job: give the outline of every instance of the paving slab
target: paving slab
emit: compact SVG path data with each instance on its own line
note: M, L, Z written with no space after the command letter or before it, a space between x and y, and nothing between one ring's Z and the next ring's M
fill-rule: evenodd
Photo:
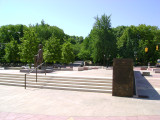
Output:
M160 118L160 99L140 98L113 97L111 94L105 93L81 92L75 91L53 90L47 89L27 88L26 90L22 87L17 87L0 85L0 118L9 119L7 116L15 117L15 119L20 119L20 116L27 116L26 119L32 119L30 120L38 119L42 119L42 118L47 120L51 119L62 120L60 119L67 120L106 120L112 120L116 119L123 120L146 120L150 119L159 120ZM98 69L100 70L94 70L92 74L88 72L89 75L83 74L83 76L101 76L103 72L103 77L108 76L112 77L112 70ZM152 78L154 82L152 84L159 79L151 74L150 79ZM70 70L71 73L64 72L63 75L67 75L69 76L74 74ZM75 72L74 76L82 76L82 73ZM62 75L62 72L58 72L57 74ZM12 72L18 73L14 71L10 71ZM85 72L84 70L79 72ZM155 86L151 86L154 88ZM149 78L144 78L147 79Z
M114 97L110 94L102 93L82 92L72 91L54 90L42 89L37 89L29 88L25 89L21 87L5 86L1 85L0 88L0 112L13 112L18 113L39 114L47 115L62 116L115 116L129 116L150 115L160 115L160 107L156 107L160 105L160 100L140 99L134 98L118 97Z

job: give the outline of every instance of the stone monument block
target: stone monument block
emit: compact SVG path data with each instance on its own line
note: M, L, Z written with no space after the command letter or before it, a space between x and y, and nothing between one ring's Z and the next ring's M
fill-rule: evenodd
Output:
M142 76L150 76L150 72L142 72Z
M133 65L133 60L131 59L114 59L113 64L113 89L112 94L113 96L128 97L132 97L134 92L134 80Z

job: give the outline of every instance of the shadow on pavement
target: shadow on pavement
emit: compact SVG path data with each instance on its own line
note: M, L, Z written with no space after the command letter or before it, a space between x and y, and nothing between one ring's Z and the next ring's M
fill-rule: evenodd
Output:
M154 100L160 100L160 96L159 94L149 82L146 78L142 76L140 71L134 71L135 79L136 89L136 93L139 97L139 99Z

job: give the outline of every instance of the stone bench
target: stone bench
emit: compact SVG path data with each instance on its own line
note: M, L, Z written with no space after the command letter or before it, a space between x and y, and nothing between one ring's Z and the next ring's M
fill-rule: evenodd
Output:
M145 67L141 67L140 70L147 70L147 68Z
M4 70L4 67L0 67L0 70Z
M73 68L67 68L69 67L65 68L62 68L59 70L64 71L73 71Z
M92 69L100 69L97 67L92 67Z
M86 66L82 67L85 69L83 70L88 70L90 68Z
M156 73L160 73L160 69L155 69L154 72Z
M150 76L150 72L142 72L142 76Z
M78 71L83 71L85 69L82 67L78 67Z
M88 67L88 70L92 70L92 67Z

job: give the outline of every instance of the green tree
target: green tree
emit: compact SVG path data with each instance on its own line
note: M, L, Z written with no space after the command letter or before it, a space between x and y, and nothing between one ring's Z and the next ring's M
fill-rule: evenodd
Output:
M90 37L86 37L81 45L81 47L80 51L78 55L79 58L83 60L92 60L91 58L92 48L91 44L92 46L92 40L91 42Z
M4 43L0 43L0 63L3 62L5 62L5 57L4 59L5 52L5 48L6 44Z
M48 41L46 41L44 49L44 53L43 54L45 62L56 63L56 62L60 62L62 57L61 58L62 54L61 49L60 39L58 39L53 36L51 37L50 37Z
M5 52L5 48L6 44L7 46L7 49L12 49L16 46L13 45L12 48L11 47L9 48L9 45L7 45L9 43L9 44L13 44L13 42L14 39L14 42L17 41L16 43L20 44L21 43L20 39L22 38L24 33L23 31L27 29L27 26L21 25L4 25L6 26L1 26L0 29L0 50L1 48L0 53L0 62L5 62L5 60L13 62L13 61L17 61L15 60L10 60L11 57L10 54L12 51L9 53L9 51L7 52ZM6 53L7 55L4 54ZM16 59L18 59L17 57Z
M20 47L20 59L22 62L26 62L29 63L29 64L31 68L31 63L35 62L34 61L34 56L37 54L38 50L39 40L37 39L37 35L31 27L30 28L29 30L24 32L24 37L21 39L22 43L21 42L19 49Z
M157 53L156 48L157 42L158 44L160 40L158 36L160 35L158 32L159 31L158 27L154 26L150 26L150 25L147 26L143 24L141 25L140 25L136 28L138 29L139 41L139 50L138 54L139 52L138 56L141 63L142 62L146 64L149 62L151 63L155 63L157 61L158 57L158 51ZM148 47L148 51L146 54L145 51L145 47Z
M0 43L7 43L11 41L13 39L11 39L13 36L14 40L15 40L19 43L21 41L19 41L21 37L22 39L24 32L25 29L26 31L27 27L23 25L5 25L7 26L2 26L0 29Z
M83 38L81 35L80 37L76 36L70 36L68 39L68 40L73 46L73 51L75 56L75 60L80 60L78 53L79 55L81 48L82 45L81 45L83 42Z
M75 56L75 60L79 60L79 56L78 55L81 49L81 44L79 43L77 43L73 45L73 52Z
M117 37L118 54L120 57L127 58L134 58L134 51L137 51L138 49L138 42L137 44L138 40L137 33L138 32L136 27L135 26L131 26L127 28L126 28L123 33L120 37Z
M160 40L160 38L158 36L160 35L159 30L156 26L147 26L143 24L138 26L133 26L133 25L128 27L124 30L122 35L118 37L117 37L118 55L123 58L131 58L135 60L137 60L134 58L137 58L139 63L143 64L147 64L148 62L155 63L159 55L157 50L156 52L156 46ZM145 53L145 47L149 47L147 48L149 49L147 53ZM134 54L135 53L137 54Z
M110 16L108 16L104 14L104 15L100 16L102 17L100 18L97 16L95 19L96 21L90 34L91 38L93 42L93 50L92 57L94 62L101 63L101 64L105 62L107 57L108 59L111 56L110 60L114 57L116 56L116 38L115 40L114 36L111 26L111 21Z
M55 36L58 40L59 38L62 45L64 43L63 39L65 35L63 30L55 26L51 26L45 23L43 19L41 22L41 24L38 24L38 23L34 26L33 27L34 29L38 35L39 36L37 36L41 43L44 44L45 44L45 43L51 36Z
M12 38L12 40L8 43L6 44L5 49L5 56L4 57L7 62L19 62L19 57L20 59L19 53L18 42Z
M67 64L71 62L74 62L75 56L73 52L73 48L71 43L67 41L63 44L62 49L62 62Z
M71 36L69 37L75 40L75 43L77 43L81 44L83 41L84 40L82 36L78 37L80 36Z

